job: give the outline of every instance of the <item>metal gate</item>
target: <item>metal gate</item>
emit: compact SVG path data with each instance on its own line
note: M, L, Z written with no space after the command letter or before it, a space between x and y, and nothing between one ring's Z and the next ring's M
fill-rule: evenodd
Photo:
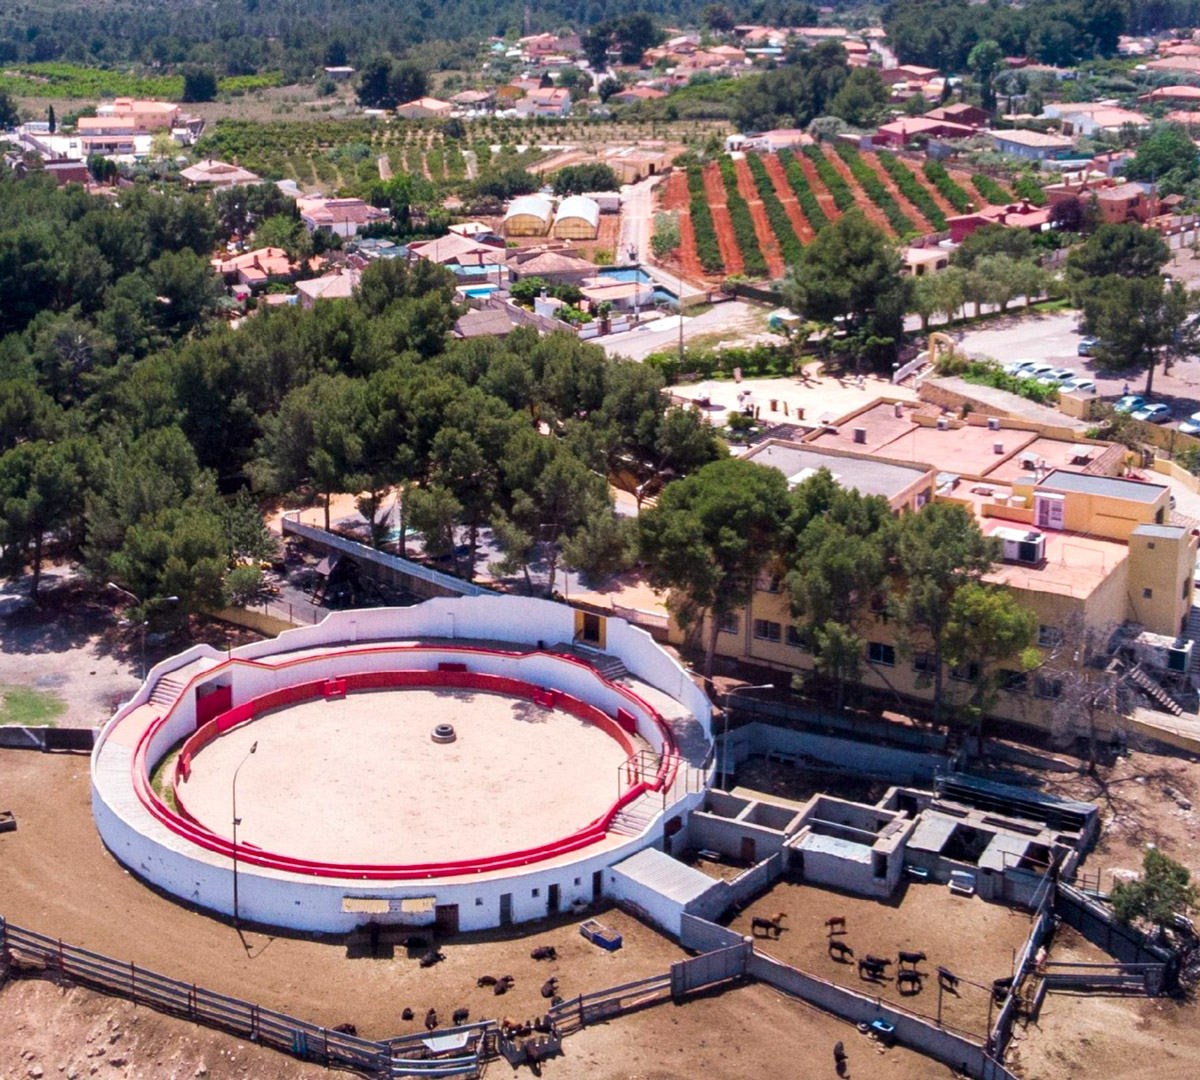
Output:
M694 958L673 964L671 970L671 997L679 998L694 990L719 982L744 975L752 948L751 944L743 942L736 945L702 954Z

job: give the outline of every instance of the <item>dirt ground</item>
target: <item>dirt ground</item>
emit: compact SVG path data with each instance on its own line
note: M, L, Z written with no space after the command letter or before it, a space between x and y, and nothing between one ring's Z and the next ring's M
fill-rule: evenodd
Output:
M460 690L411 689L357 693L338 700L315 699L278 710L216 738L195 756L190 779L178 787L190 813L219 834L230 835L230 778L239 766L238 805L243 841L267 850L315 860L401 864L471 859L531 848L569 835L605 813L616 795L619 769L628 755L610 734L565 712L497 694ZM441 723L453 724L457 737L452 744L435 744L429 733ZM252 743L259 751L247 761Z
M1032 927L1027 914L978 899L954 896L942 885L904 884L890 901L882 902L784 879L740 913L729 924L732 929L750 934L751 918L785 912L784 929L777 939L759 939L760 949L807 972L936 1019L939 997L936 967L944 966L961 978L957 995L948 991L941 996L944 1023L980 1038L986 1035L991 981L1011 974L1014 953L1022 947ZM825 920L833 915L846 917L846 933L837 937L860 957L869 954L896 960L897 950L924 951L929 959L918 967L929 975L919 992L902 994L896 989L894 965L882 981L861 980L853 962L837 962L828 952Z
M18 830L0 835L0 911L15 924L169 975L321 1024L354 1023L366 1038L407 1034L420 1028L420 1022L403 1023L400 1011L411 1006L419 1019L431 1005L448 1017L457 1007L469 1007L473 1018L508 1015L533 1016L546 1008L539 989L550 973L558 976L563 997L663 973L683 950L633 918L612 910L602 917L624 936L624 947L611 955L584 940L570 916L505 933L462 934L441 945L447 960L430 970L418 968L417 953L384 944L374 959L363 941L248 929L244 944L231 924L161 896L127 871L106 852L91 821L87 757L0 750L0 806L17 812ZM514 974L517 986L503 999L474 984L481 974ZM539 944L555 944L561 957L556 963L534 962L528 952Z

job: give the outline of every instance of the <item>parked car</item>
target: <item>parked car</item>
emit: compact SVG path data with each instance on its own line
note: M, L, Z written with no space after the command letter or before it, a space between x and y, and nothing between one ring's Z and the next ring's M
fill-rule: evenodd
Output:
M1032 359L1019 359L1003 364L1003 371L1010 376L1014 376L1018 374L1028 367L1039 362Z
M1169 406L1164 403L1147 404L1132 413L1132 417L1137 420L1153 423L1166 423L1171 417Z
M1021 378L1039 378L1052 372L1058 370L1053 364L1041 362L1037 362L1029 365L1023 368L1016 373L1016 377Z
M1094 378L1077 376L1062 383L1059 387L1060 391L1069 392L1076 392L1097 393L1097 386Z
M1200 412L1196 412L1179 424L1179 430L1185 434L1194 435L1200 435Z
M1049 385L1054 385L1064 383L1077 377L1077 373L1071 369L1061 368L1056 368L1038 377L1037 381L1042 384Z
M1093 350L1099 343L1095 337L1085 337L1079 342L1077 350L1078 355L1082 357L1089 357L1093 355Z
M1116 402L1113 407L1115 412L1131 413L1143 408L1146 404L1145 398L1137 395L1125 395Z

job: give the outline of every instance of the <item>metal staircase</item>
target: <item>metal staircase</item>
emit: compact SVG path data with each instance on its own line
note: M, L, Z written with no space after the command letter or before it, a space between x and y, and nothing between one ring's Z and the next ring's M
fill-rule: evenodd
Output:
M1155 701L1160 707L1176 716L1182 715L1185 710L1183 706L1143 668L1141 664L1137 662L1127 671L1131 681Z

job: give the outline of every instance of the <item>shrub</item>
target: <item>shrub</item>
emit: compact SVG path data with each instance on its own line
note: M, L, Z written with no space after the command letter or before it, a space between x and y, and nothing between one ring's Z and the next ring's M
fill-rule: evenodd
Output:
M705 190L701 165L688 165L687 176L690 199L690 214L698 257L702 267L706 273L715 274L724 272L725 268L721 255Z
M835 147L837 153L847 165L856 180L876 206L883 211L894 231L901 237L918 232L915 225L903 212L894 198L875 173L862 159L856 148L843 144Z
M957 183L953 179L941 163L929 158L924 164L923 171L926 177L937 189L954 207L960 213L966 213L972 209L972 201L966 191Z
M829 224L829 220L812 189L802 168L796 161L790 150L781 150L778 156L788 180L803 213L813 230L818 233Z
M783 204L778 197L762 159L757 154L747 154L746 159L772 230L779 244L785 262L792 264L799 259L803 246L797 236Z
M893 154L881 151L877 156L882 166L889 175L902 195L917 208L935 230L942 231L946 229L946 217L930 194L916 178L913 172Z
M1011 201L1011 194L987 174L981 173L972 176L971 182L982 199L987 203L994 205L1005 205Z
M751 276L762 278L768 276L768 268L759 243L748 204L738 191L736 168L729 156L723 156L717 161L726 195L726 206L730 216L738 248L743 258L745 272Z
M812 162L822 182L830 193L838 210L844 212L852 208L856 202L855 195L849 185L837 170L828 162L820 148L814 145L803 147L804 153Z

